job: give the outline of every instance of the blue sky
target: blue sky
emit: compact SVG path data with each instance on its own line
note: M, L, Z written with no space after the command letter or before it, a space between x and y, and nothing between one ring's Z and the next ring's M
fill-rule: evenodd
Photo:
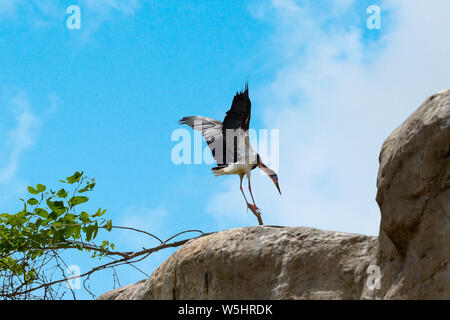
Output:
M222 120L235 92L249 79L253 107L251 124L253 128L279 129L280 135L280 156L279 179L283 197L279 196L269 178L254 173L253 192L267 224L301 226L377 235L379 225L379 212L375 201L378 154L383 141L427 96L447 87L450 68L448 60L449 46L440 38L449 27L443 14L449 6L444 0L428 7L424 1L367 1L335 0L310 2L289 0L255 1L150 1L128 0L41 1L1 0L0 9L0 211L16 212L27 185L39 183L54 187L58 180L80 169L98 182L89 208L104 207L115 224L143 228L164 238L186 229L200 229L206 232L257 224L256 219L247 212L239 190L237 177L213 177L209 165L175 165L170 158L175 143L170 138L180 118L189 115L202 115ZM154 244L145 239L117 231L111 238L120 249L129 250ZM81 30L66 29L66 7L77 3L81 9ZM381 30L368 30L366 8L372 4L381 6ZM106 272L90 283L95 293L100 294L112 287L111 274ZM141 265L149 275L173 250L152 256ZM119 270L123 285L142 279L144 275L125 267ZM92 263L74 254L69 260L87 270Z

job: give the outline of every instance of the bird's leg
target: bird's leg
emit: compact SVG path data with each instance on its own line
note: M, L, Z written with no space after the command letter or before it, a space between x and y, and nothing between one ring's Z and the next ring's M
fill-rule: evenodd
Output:
M241 174L239 175L240 177L240 188L241 192L243 195L247 205L247 211L249 207L250 208L251 205L248 202L246 198L245 194L243 190L242 184L243 176L245 175Z
M252 194L250 180L250 176L248 175L247 177L248 181L248 185L251 196L253 201L253 205L249 205L251 204L247 203L248 206L257 218L259 223L259 225L263 225L263 222L261 216L261 212L260 210L256 205L254 198Z
M255 209L260 210L260 208L258 208L255 202L254 197L253 197L251 188L250 179L248 179L248 187L253 203Z
M241 192L243 195L247 205L247 211L249 208L256 217L257 217L259 224L259 225L263 225L263 220L262 222L261 214L256 206L257 205L251 205L247 200L244 192L242 186L243 175L239 175L240 177L240 188Z

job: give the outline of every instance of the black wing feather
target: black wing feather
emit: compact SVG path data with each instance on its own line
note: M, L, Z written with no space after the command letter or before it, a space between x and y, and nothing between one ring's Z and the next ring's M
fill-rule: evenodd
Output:
M238 155L238 144L235 136L234 141L230 141L233 145L233 149L227 148L227 137L226 133L227 129L248 131L249 127L251 108L251 104L248 92L248 84L246 83L244 91L237 92L233 99L232 105L229 111L227 111L223 122L209 118L198 116L185 117L178 122L181 124L186 124L196 130L199 130L203 135L210 148L218 166L212 169L221 168L229 164L237 161ZM218 156L215 149L217 143L222 144L222 151Z
M249 98L248 89L248 84L245 85L245 91L237 92L233 99L232 105L229 111L227 111L223 123L223 129L241 129L247 131L249 128L251 109L251 102Z

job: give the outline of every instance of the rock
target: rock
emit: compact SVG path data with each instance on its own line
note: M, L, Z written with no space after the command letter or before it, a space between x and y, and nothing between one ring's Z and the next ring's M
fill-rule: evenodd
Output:
M364 280L369 256L375 256L376 237L340 233L300 227L292 228L282 227L258 226L223 231L189 242L177 251L158 268L149 279L108 297L116 299L291 299L309 299L313 298L350 299L359 298ZM102 294L99 299L109 298Z
M450 89L431 96L399 127L387 138L382 147L380 155L380 165L377 182L378 189L376 198L381 212L381 220L377 261L382 273L380 296L387 299L450 299L450 267L448 263L450 255Z
M126 300L128 296L130 291L133 291L135 287L138 287L141 283L145 281L146 280L142 280L138 282L137 283L124 286L114 290L111 290L103 294L96 299L99 300L124 300L123 298L124 296Z
M450 299L450 268L448 263L450 252L450 90L444 90L430 97L398 128L387 139L382 146L377 184L378 190L376 199L381 211L380 233L378 237L319 230L313 228L261 226L227 230L190 241L181 247L156 270L149 279L102 294L98 299L342 299Z

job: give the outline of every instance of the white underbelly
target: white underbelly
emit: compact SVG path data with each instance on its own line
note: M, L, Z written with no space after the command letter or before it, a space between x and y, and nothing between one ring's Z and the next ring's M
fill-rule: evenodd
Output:
M252 164L244 163L234 163L224 168L216 170L213 171L214 175L218 176L222 175L239 174L250 174L251 171L253 166Z

